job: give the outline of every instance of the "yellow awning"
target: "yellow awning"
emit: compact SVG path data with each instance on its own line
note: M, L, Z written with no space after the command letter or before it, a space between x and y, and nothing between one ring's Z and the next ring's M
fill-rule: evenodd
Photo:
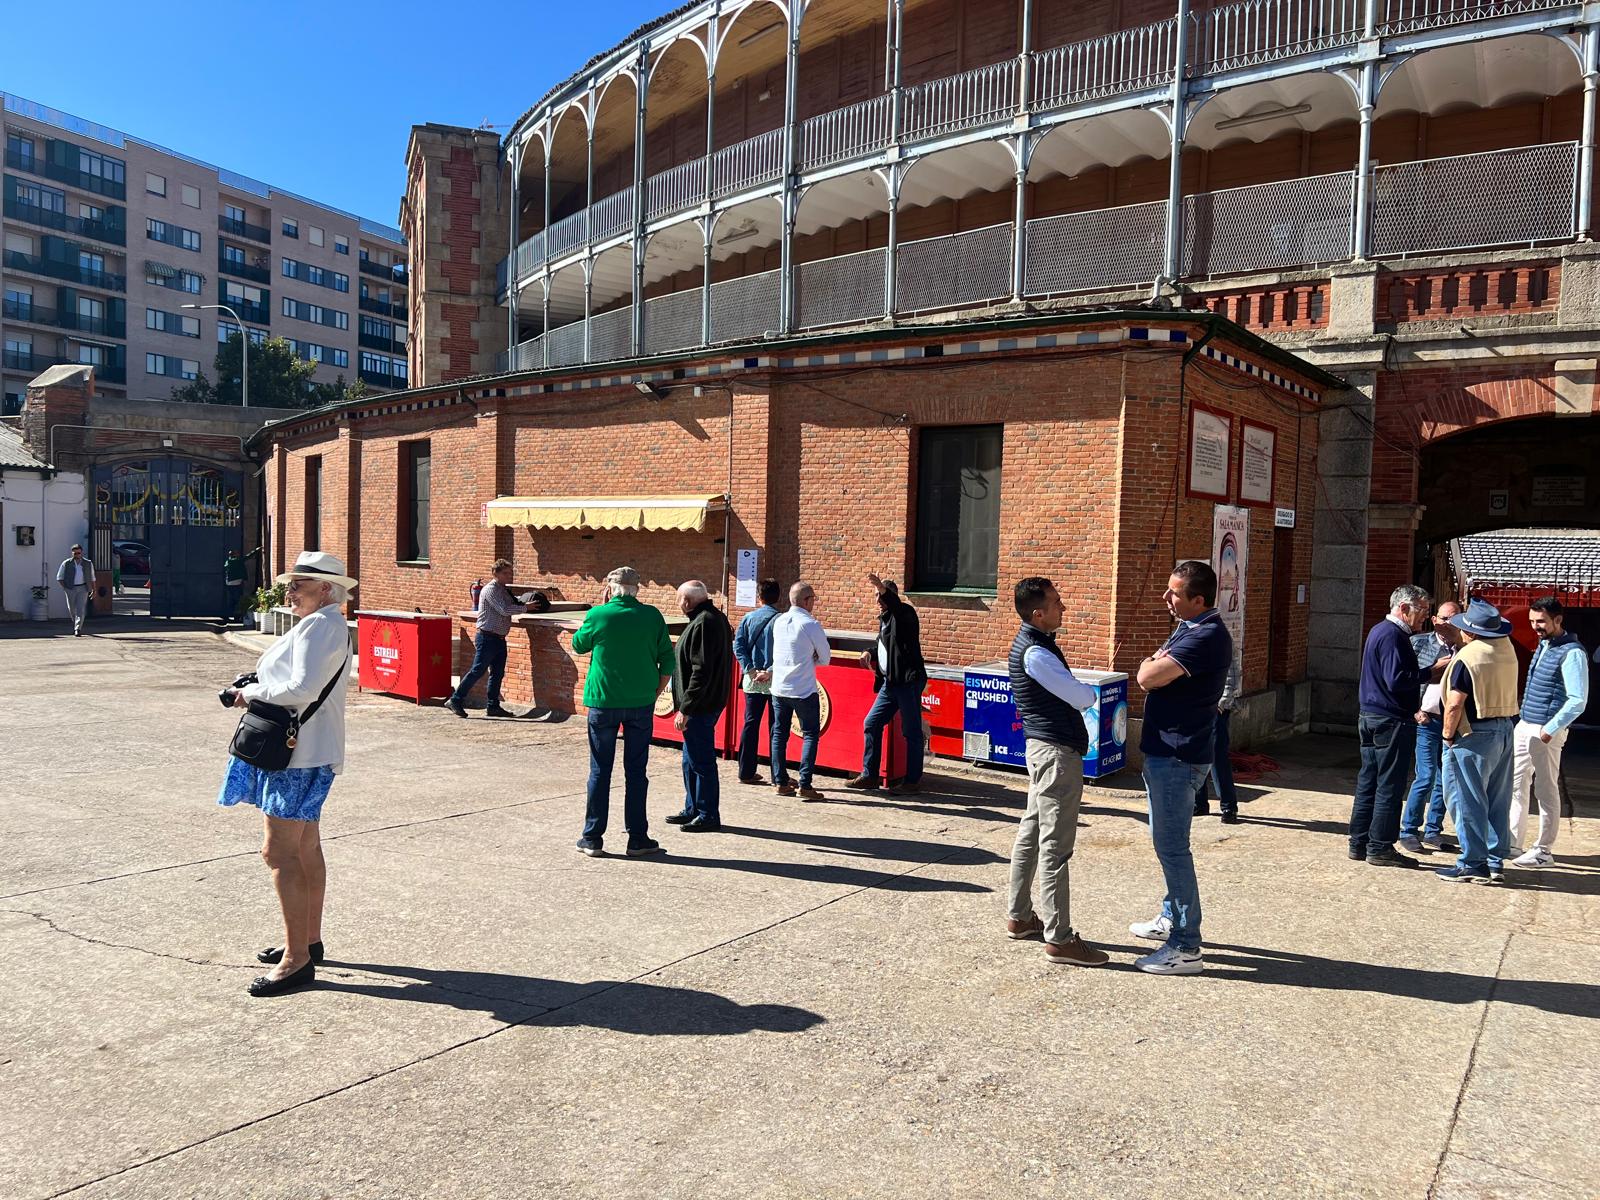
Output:
M724 495L711 494L604 497L538 497L516 496L500 497L487 503L487 518L489 526L521 526L546 529L651 530L704 531L706 514L725 509Z

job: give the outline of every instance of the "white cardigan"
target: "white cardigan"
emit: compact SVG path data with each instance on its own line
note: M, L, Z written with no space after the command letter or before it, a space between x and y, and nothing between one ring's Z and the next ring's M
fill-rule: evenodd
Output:
M348 627L338 605L330 604L298 622L287 634L279 638L257 663L258 682L241 689L245 697L301 711L313 703L337 671L339 678L324 704L300 730L289 766L296 769L330 765L336 774L342 770L345 748L345 711L349 672L346 663L349 653Z

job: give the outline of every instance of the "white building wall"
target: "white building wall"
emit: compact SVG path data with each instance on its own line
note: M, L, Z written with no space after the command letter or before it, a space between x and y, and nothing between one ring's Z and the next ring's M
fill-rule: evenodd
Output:
M31 601L31 587L41 584L48 586L50 617L64 619L68 616L64 594L54 581L55 572L75 541L89 546L85 481L82 474L63 472L47 480L32 472L0 470L0 518L4 524L0 560L3 564L3 590L0 607L26 615ZM34 546L17 545L17 527L33 526ZM96 563L97 572L109 573L110 565Z

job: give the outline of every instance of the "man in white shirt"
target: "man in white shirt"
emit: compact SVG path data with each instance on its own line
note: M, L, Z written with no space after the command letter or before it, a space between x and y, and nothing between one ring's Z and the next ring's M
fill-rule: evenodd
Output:
M812 614L817 599L815 589L806 581L798 581L790 587L790 609L771 620L772 646L771 688L773 719L770 747L773 781L780 796L796 796L796 786L789 780L786 759L792 717L798 716L802 734L802 756L799 768L798 795L804 800L821 800L824 795L812 787L820 728L820 702L815 668L830 663L830 648L821 624Z
M84 555L81 544L74 544L71 548L71 557L63 561L58 571L57 580L64 591L72 620L74 637L80 636L86 616L89 596L96 581L95 565Z

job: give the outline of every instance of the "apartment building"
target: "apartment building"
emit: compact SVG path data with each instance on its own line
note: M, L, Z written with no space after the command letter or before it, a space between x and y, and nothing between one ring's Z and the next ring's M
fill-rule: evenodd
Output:
M317 382L361 379L373 391L407 387L407 260L399 230L325 205L115 130L2 92L4 108L3 249L0 265L3 413L19 412L28 381L52 365L93 364L98 391L131 399L162 399L201 371L211 377L217 348L243 325L253 342L283 336L303 359L317 363Z

